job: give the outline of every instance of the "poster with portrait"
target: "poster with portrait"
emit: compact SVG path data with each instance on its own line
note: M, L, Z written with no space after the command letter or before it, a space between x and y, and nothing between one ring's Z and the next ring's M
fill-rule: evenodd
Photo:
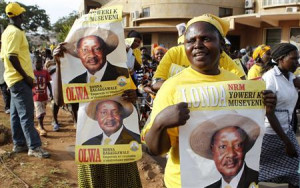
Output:
M142 149L138 122L138 114L136 109L131 102L124 101L120 95L100 100L96 100L86 103L80 103L79 106L77 127L76 134L75 161L81 164L106 164L127 163L139 160L142 156Z
M76 135L75 160L77 164L115 164L132 162L140 159L142 155L142 150L140 142L138 114L133 104L122 99L122 94L129 89L135 89L126 66L126 53L124 35L124 30L121 23L122 19L122 8L117 6L92 10L75 21L65 41L66 52L61 60L61 72L63 88L64 103L79 103L72 106L78 105Z
M190 119L179 130L180 163L182 187L194 187L217 188L228 186L242 188L253 188L257 187L260 154L263 135L265 131L264 125L265 111L263 103L261 91L265 90L265 85L263 81L253 81L231 81L201 84L178 86L177 93L178 102L188 102L190 111Z
M88 102L97 99L103 99L112 96L121 94L126 90L135 87L130 77L126 64L127 59L124 35L124 30L122 26L122 7L117 6L92 10L87 14L82 16L75 21L65 40L66 44L64 46L66 49L65 57L61 59L61 66L64 101L66 103Z

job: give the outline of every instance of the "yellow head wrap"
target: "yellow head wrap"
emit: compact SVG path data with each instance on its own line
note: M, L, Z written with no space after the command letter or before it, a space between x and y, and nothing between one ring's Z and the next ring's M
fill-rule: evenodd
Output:
M187 30L189 26L196 22L206 22L211 24L216 27L216 28L224 38L229 30L229 26L230 26L229 22L218 17L214 15L210 14L205 14L200 16L192 18L187 24Z
M255 61L258 57L262 58L265 53L272 48L269 47L271 46L268 46L264 44L263 44L259 46L254 50L252 57Z
M184 35L182 35L178 38L177 42L178 46L180 44L182 44L184 43Z

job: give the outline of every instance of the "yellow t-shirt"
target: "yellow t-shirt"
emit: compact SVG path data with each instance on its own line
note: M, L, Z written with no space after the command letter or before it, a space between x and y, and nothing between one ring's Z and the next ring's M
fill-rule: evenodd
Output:
M263 75L261 75L262 67L256 64L254 64L250 69L248 72L248 80L257 79L255 78L259 78Z
M220 69L221 71L219 75L205 75L193 70L190 66L182 71L166 81L162 86L158 92L154 101L154 104L149 123L145 127L142 131L141 136L143 142L145 137L145 136L152 126L154 120L158 113L167 107L175 104L175 100L176 86L181 85L201 83L213 82L233 80L241 80L238 76L232 73L225 70ZM165 170L165 174L164 179L167 187L174 188L181 187L180 169L179 150L179 132L177 127L168 129L167 132L170 138L171 144L168 161Z
M170 48L166 53L158 66L154 76L154 78L159 78L165 80L181 71L185 68L191 65L190 64L190 63L185 52L184 45L181 45ZM241 77L245 76L245 75L244 71L239 68L228 55L224 52L220 55L220 68L227 70Z
M296 77L300 75L300 67L298 67L294 73L294 74Z
M34 79L34 75L33 71L32 66L30 55L28 42L26 38L25 32L13 25L8 25L7 27L2 34L1 40L2 42L1 56L4 60L4 65L5 69L4 76L5 81L8 86L9 87L13 86L15 83L23 79L23 76L14 68L9 60L10 55L11 56L17 56L20 62L20 64L23 69L26 73L26 74Z
M133 53L137 61L141 66L142 63L142 59L141 52L139 48L135 48L137 49L133 49Z

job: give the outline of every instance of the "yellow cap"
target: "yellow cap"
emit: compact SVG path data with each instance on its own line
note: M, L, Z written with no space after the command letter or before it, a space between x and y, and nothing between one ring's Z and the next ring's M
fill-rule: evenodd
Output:
M9 3L6 7L5 11L8 17L11 17L9 18L17 16L23 13L24 12L26 12L25 8L21 7L18 3Z
M205 14L200 16L192 18L187 24L187 28L194 23L199 22L207 22L215 26L222 36L225 37L227 33L229 30L229 26L230 26L229 22L218 17L214 15L210 14Z
M252 57L255 61L258 57L262 58L265 53L272 48L269 47L271 46L268 46L264 44L263 44L259 46L254 50Z

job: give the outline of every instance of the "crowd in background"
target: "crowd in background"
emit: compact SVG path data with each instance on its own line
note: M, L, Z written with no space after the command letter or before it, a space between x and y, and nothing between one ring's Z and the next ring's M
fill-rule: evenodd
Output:
M172 104L169 99L174 96L173 89L178 82L186 84L207 82L207 76L214 82L220 81L246 79L253 80L265 80L268 90L277 95L277 103L274 108L274 96L266 93L266 98L271 96L271 100L266 102L267 110L267 119L265 123L267 130L263 140L259 181L266 181L278 183L289 183L289 187L296 187L299 183L299 176L298 172L300 150L295 135L297 128L297 118L296 114L298 94L296 89L299 85L296 79L298 75L299 55L298 49L291 44L285 43L278 44L273 47L263 44L254 47L250 46L232 51L230 42L225 38L229 28L227 22L212 15L203 15L189 21L184 31L178 38L178 45L169 49L165 48L163 44L152 44L151 51L142 46L143 37L141 33L133 30L128 33L125 43L126 47L128 71L137 88L138 101L136 105L140 114L141 128L145 127L142 134L149 149L154 154L161 155L168 152L170 162L166 166L165 182L168 187L176 187L181 185L180 178L174 179L180 172L178 159L178 125L183 125L189 117L189 111L186 104ZM50 154L42 149L38 135L32 129L33 133L28 133L26 141L35 142L31 145L26 143L17 136L22 120L17 119L17 109L21 99L17 96L20 92L16 85L22 83L19 87L31 86L26 99L30 96L34 102L35 116L39 122L36 128L40 136L47 136L43 121L45 116L47 103L51 103L51 108L53 119L52 123L53 131L58 131L60 127L57 117L59 105L53 102L54 90L53 82L56 76L56 63L53 58L54 44L44 49L37 49L31 54L30 67L26 67L23 74L21 69L16 68L16 65L24 63L16 53L26 53L19 50L13 51L17 43L13 44L2 37L4 45L1 55L6 63L7 72L15 69L21 73L16 76L18 82L12 82L9 75L5 77L9 82L5 83L3 77L4 67L1 61L0 66L0 83L2 94L5 104L5 113L11 113L12 128L15 133L13 150L17 153L29 149L28 155L48 158ZM21 6L8 4L14 8L7 7L6 11L12 23L3 35L10 38L12 34L9 30L18 31L22 37L25 33L18 30L21 26L20 22L21 16L24 11ZM194 57L194 49L206 49L211 58L200 65ZM70 110L76 126L77 110ZM211 31L204 40L202 35L207 31ZM171 129L174 133L166 133L165 129ZM145 124L151 113L151 122ZM169 80L172 75L179 72L177 76ZM6 62L13 62L14 65L8 66ZM171 67L176 63L172 74ZM29 74L31 67L33 75ZM272 152L277 152L277 155L272 155ZM280 175L284 178L275 178ZM213 42L215 46L208 45ZM176 111L172 106L177 106ZM136 183L138 188L141 183ZM178 108L181 115L177 113ZM272 160L276 157L276 161Z

